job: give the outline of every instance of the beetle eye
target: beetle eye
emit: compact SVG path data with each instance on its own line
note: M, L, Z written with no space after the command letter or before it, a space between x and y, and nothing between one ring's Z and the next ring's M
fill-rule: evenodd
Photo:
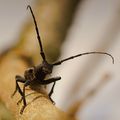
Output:
M29 72L32 73L33 71L33 69L30 69Z

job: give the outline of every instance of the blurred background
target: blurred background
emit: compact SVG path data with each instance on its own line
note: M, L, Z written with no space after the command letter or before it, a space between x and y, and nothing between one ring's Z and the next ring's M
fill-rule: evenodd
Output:
M64 41L61 47L61 53L58 59L61 59L84 52L95 51L107 52L114 56L115 60L115 64L112 64L111 58L105 55L99 55L95 54L77 58L64 63L62 65L55 67L54 72L52 76L61 76L62 80L57 82L53 96L54 101L56 102L56 106L60 108L65 111L69 111L72 106L73 108L76 103L78 108L77 107L76 118L79 120L120 120L120 114L120 79L119 71L120 61L119 48L120 42L120 0L76 0L75 10L68 28L64 36ZM35 6L37 0L0 0L0 54L6 49L11 47L19 42L19 38L25 25L31 19L32 19L29 13L26 9L26 6L29 4ZM47 30L50 30L50 26L48 26ZM42 35L43 39L46 34L44 33L45 34ZM47 12L42 11L44 15ZM58 32L64 32L61 30L57 31ZM60 0L66 2L68 0ZM40 27L41 33L42 31L42 27ZM46 20L48 15L45 15ZM64 23L64 18L68 16L64 16L63 21ZM63 6L62 10L65 12ZM40 1L42 5L42 0L40 0ZM32 20L30 24L33 24ZM46 49L51 49L50 47ZM47 3L49 7L49 3Z

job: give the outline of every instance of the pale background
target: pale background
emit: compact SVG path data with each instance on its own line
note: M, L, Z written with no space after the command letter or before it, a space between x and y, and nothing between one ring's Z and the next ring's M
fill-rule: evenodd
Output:
M119 73L120 69L120 55L119 51L120 47L120 0L84 0L83 5L78 7L75 18L67 36L66 41L62 48L62 55L60 59L76 54L84 52L93 51L102 51L107 52L111 54L115 57L115 64L113 65L110 58L106 56L97 55L85 56L65 63L58 67L56 67L54 75L58 76L59 74L63 79L57 83L55 90L54 96L53 96L57 106L66 111L70 104L74 103L76 100L80 100L85 95L101 81L106 75L109 76L109 81L102 87L98 91L95 95L87 100L85 104L82 108L77 115L77 118L81 120L120 120L120 77ZM33 0L4 0L0 0L0 53L7 45L7 47L18 41L15 41L18 36L24 22L26 21L28 13L26 9L27 4L31 4ZM78 88L77 90L74 88Z

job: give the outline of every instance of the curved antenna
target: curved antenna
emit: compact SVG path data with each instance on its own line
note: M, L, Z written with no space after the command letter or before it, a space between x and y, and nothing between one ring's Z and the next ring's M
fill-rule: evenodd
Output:
M33 18L34 22L37 35L38 43L39 41L40 51L41 56L45 62L46 60L45 55L43 49L41 39L39 34L39 30L38 29L36 20L34 14L30 5L29 6L28 4L27 9L29 8Z
M113 65L114 63L114 58L111 54L104 52L85 52L87 53L78 54L74 56L69 57L67 58L54 63L51 65L59 65L64 62L68 60L73 59L77 57L84 56L82 55L95 54L104 54L110 56L112 60Z

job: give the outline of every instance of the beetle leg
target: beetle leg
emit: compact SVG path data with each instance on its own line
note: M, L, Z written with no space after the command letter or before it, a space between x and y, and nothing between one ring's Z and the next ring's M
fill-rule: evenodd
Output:
M16 93L18 89L18 91L22 97L23 93L18 83L18 82L25 83L26 80L22 77L18 75L15 77L16 81L16 86L15 90L11 96L12 98Z
M23 93L22 98L23 102L23 106L20 112L20 114L22 114L24 110L27 105L25 97L25 88L31 83L29 82L31 81L27 80L24 85L23 88Z
M51 100L54 105L56 103L52 100L51 95L53 94L54 90L54 88L56 83L55 81L48 95L50 100Z
M54 78L50 78L45 80L40 81L41 84L44 85L51 84L49 83L55 82L61 79L61 77L52 77Z
M54 82L54 83L48 95L49 97L49 98L54 105L54 102L51 97L51 96L53 93L56 82L57 81L61 79L61 77L53 77L55 78L50 78L46 80L44 80L40 83L43 85L49 84L53 82Z

